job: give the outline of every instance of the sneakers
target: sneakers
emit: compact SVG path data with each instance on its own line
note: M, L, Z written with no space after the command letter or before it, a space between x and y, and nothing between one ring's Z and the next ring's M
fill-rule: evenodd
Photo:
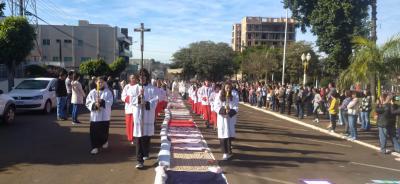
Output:
M147 156L143 157L143 160L149 160L149 158L150 157Z
M95 148L91 150L90 153L90 154L94 155L98 154L99 151L98 148Z
M143 163L139 163L135 166L136 168L137 169L142 169L144 167Z
M223 154L222 160L226 160L230 159L232 155L230 154Z
M102 145L102 147L103 149L107 149L109 147L108 140L106 143Z

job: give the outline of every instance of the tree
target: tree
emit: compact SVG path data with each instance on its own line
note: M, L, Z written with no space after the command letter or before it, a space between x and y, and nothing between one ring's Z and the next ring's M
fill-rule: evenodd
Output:
M293 13L293 18L297 20L302 31L305 32L307 27L311 27L311 32L317 36L316 44L319 48L319 50L325 52L328 56L326 65L337 73L341 70L346 69L349 65L349 58L352 52L352 46L351 39L355 36L368 36L368 8L370 4L370 0L339 0L320 0L316 1L294 0L284 0L283 2L285 8L289 8Z
M105 76L109 75L111 71L109 65L102 59L98 59L100 60L92 60L87 62L81 63L79 68L81 73L85 75L92 76Z
M400 61L400 34L395 36L394 36L381 46L377 46L375 42L366 38L360 37L355 37L352 42L357 46L352 58L351 59L352 62L348 69L343 71L340 76L340 88L345 89L356 82L362 82L367 83L371 78L376 76L379 80L386 76L398 75L399 71ZM371 86L371 92L374 97L376 94L372 92L375 92L374 86ZM377 88L380 90L380 87ZM378 94L380 93L378 90Z
M301 76L303 76L304 71L303 64L301 59L301 55L304 53L305 54L310 53L311 57L311 59L308 66L307 75L311 76L312 77L316 77L320 75L321 73L321 69L319 60L319 56L315 53L312 47L311 43L303 41L299 41L288 45L286 56L287 60L286 67L287 82L294 82L301 83L302 79L301 80Z
M8 69L8 87L10 91L14 85L14 81L15 71L16 65L19 65L28 55L34 46L34 40L36 36L34 29L28 22L26 18L22 17L7 17L2 21L0 23L0 63L6 65Z
M221 80L227 75L233 75L235 66L233 61L234 53L232 49L228 44L224 43L215 43L211 41L203 41L199 42L191 43L188 48L183 48L173 54L173 68L183 68L183 77L187 79L197 76L198 79L207 79L216 81Z
M277 71L280 66L279 61L282 57L282 54L280 54L280 49L273 48L267 47L250 47L245 50L238 56L238 60L241 60L241 67L243 72L252 79L263 79L263 78L267 79L269 74L272 72Z
M127 66L127 62L122 57L118 57L114 62L109 65L110 71L112 76L115 77L119 77L122 72L124 71Z
M4 2L0 2L0 17L4 16L5 3Z

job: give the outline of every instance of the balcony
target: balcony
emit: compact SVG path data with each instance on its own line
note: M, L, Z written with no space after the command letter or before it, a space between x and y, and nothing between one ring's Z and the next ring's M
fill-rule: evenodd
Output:
M132 57L132 51L131 51L127 49L123 49L123 50L119 52L119 56L130 57Z

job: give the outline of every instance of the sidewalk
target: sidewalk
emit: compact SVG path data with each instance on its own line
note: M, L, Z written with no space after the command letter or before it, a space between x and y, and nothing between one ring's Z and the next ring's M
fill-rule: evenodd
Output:
M363 146L368 147L377 151L380 151L378 133L378 129L376 125L371 125L370 131L360 131L360 126L361 125L357 124L358 136L357 140L350 140L344 136L344 125L337 125L335 132L331 132L326 129L329 125L329 119L326 118L326 115L319 115L319 123L313 122L315 116L306 116L302 119L295 117L294 110L289 116L286 111L283 115L278 112L267 110L264 108L260 108L256 106L252 106L247 103L241 102L239 103L246 106L272 115L279 118L284 119L293 123L299 124L306 127L316 130L323 133L328 134L334 137L347 140ZM388 149L393 150L392 143L388 139L387 144ZM392 155L400 157L400 153L392 152Z

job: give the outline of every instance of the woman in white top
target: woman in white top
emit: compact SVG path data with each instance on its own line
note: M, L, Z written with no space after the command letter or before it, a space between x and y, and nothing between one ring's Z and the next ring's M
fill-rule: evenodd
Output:
M237 119L239 97L236 91L232 89L232 85L229 83L223 87L216 98L215 98L213 107L215 112L217 112L217 117L218 139L220 139L221 146L223 154L223 160L229 159L232 155L231 143L233 138L235 137L235 126Z
M312 101L313 105L314 121L314 122L319 123L318 111L320 108L320 106L322 99L319 93L318 89L314 88L312 90L314 97Z
M85 96L85 93L80 82L79 83L80 76L78 73L74 73L73 76L73 82L71 83L72 89L72 95L71 99L72 109L72 124L79 124L80 122L78 119L78 115L80 107L83 103L83 100Z

